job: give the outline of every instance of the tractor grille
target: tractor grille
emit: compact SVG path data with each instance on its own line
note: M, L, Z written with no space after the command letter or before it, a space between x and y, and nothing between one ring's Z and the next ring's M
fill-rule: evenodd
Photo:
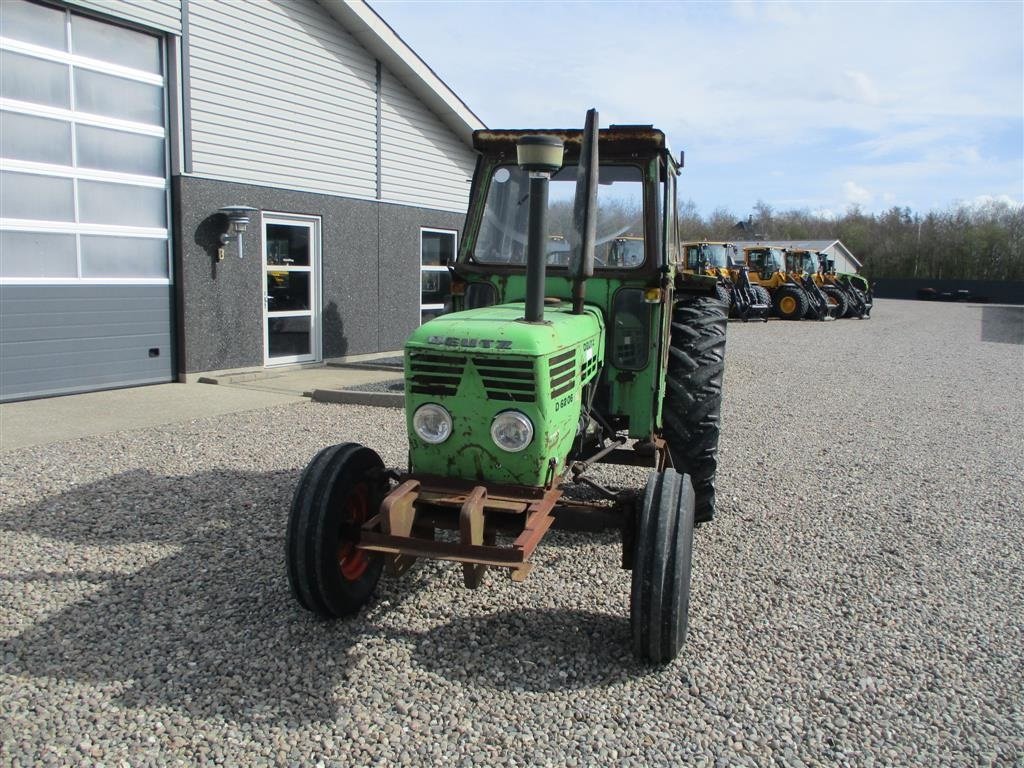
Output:
M411 393L440 396L451 396L455 395L464 372L466 359L464 356L452 356L415 352L411 352L409 360L410 371L409 380Z
M472 360L484 384L488 399L517 402L534 402L536 394L533 363L532 359L513 359L502 357L473 356Z
M592 377L594 375L598 365L597 355L592 355L589 360L585 360L581 365L580 382L584 384L588 382Z
M574 390L576 369L575 362L575 350L571 349L553 357L549 360L551 397L556 398Z

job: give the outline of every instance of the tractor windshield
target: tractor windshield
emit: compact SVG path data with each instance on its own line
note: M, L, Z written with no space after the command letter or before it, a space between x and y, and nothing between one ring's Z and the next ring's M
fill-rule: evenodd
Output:
M806 251L789 253L786 258L787 264L787 271L794 273L805 273L812 274L818 270L818 263L816 258L813 253Z
M702 243L704 244L686 246L686 268L691 269L702 269L705 263L714 268L721 268L729 266L730 246L723 244L716 244Z
M599 175L595 268L632 269L644 264L643 174L638 166L601 166ZM480 264L525 265L528 239L529 178L527 173L514 164L496 167L491 177L482 219L472 258ZM576 246L573 214L577 169L577 165L567 165L552 176L549 193L548 232L557 234L549 238L548 263L551 267L568 266L567 254Z
M764 248L749 251L748 262L752 270L762 274L770 274L783 270L784 264L781 250L772 248Z

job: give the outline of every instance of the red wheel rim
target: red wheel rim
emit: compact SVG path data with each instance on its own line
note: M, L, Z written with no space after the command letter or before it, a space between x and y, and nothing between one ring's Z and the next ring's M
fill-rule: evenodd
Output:
M345 538L345 528L356 527L366 521L368 509L368 489L365 482L356 485L346 500L342 516L342 528L339 532L339 538L337 552L338 569L341 575L345 580L352 581L358 580L365 572L369 565L369 559L366 552L357 548L352 540Z

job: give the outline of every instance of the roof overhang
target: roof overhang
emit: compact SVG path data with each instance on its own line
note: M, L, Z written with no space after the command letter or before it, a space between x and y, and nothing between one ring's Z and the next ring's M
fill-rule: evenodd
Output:
M398 35L364 0L316 0L334 18L365 48L375 57L427 106L467 145L471 146L473 131L485 128L484 124L454 92Z

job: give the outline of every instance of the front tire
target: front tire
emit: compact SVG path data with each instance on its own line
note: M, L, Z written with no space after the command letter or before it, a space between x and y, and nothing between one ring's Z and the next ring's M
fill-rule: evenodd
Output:
M668 469L663 472L651 472L638 508L636 535L634 541L630 612L634 651L638 658L655 663L667 663L676 657L687 635L694 519L694 493L689 477Z
M662 409L663 432L675 469L691 476L696 499L696 523L712 521L715 505L715 479L718 449L727 321L724 307L713 298L702 296L686 296L677 303L672 318L668 367L666 373L666 392Z
M376 512L389 487L382 460L373 450L354 443L346 443L325 448L316 455L303 472L293 497L286 540L286 558L289 582L295 599L307 610L325 617L336 618L355 614L371 597L383 570L383 557L357 548L362 523Z
M833 316L837 319L846 317L849 310L849 300L845 293L837 287L833 286L826 286L822 288L825 294L829 304L835 307Z
M776 289L773 295L773 307L778 317L787 320L799 320L805 317L809 308L809 301L803 290L793 285L783 285Z

